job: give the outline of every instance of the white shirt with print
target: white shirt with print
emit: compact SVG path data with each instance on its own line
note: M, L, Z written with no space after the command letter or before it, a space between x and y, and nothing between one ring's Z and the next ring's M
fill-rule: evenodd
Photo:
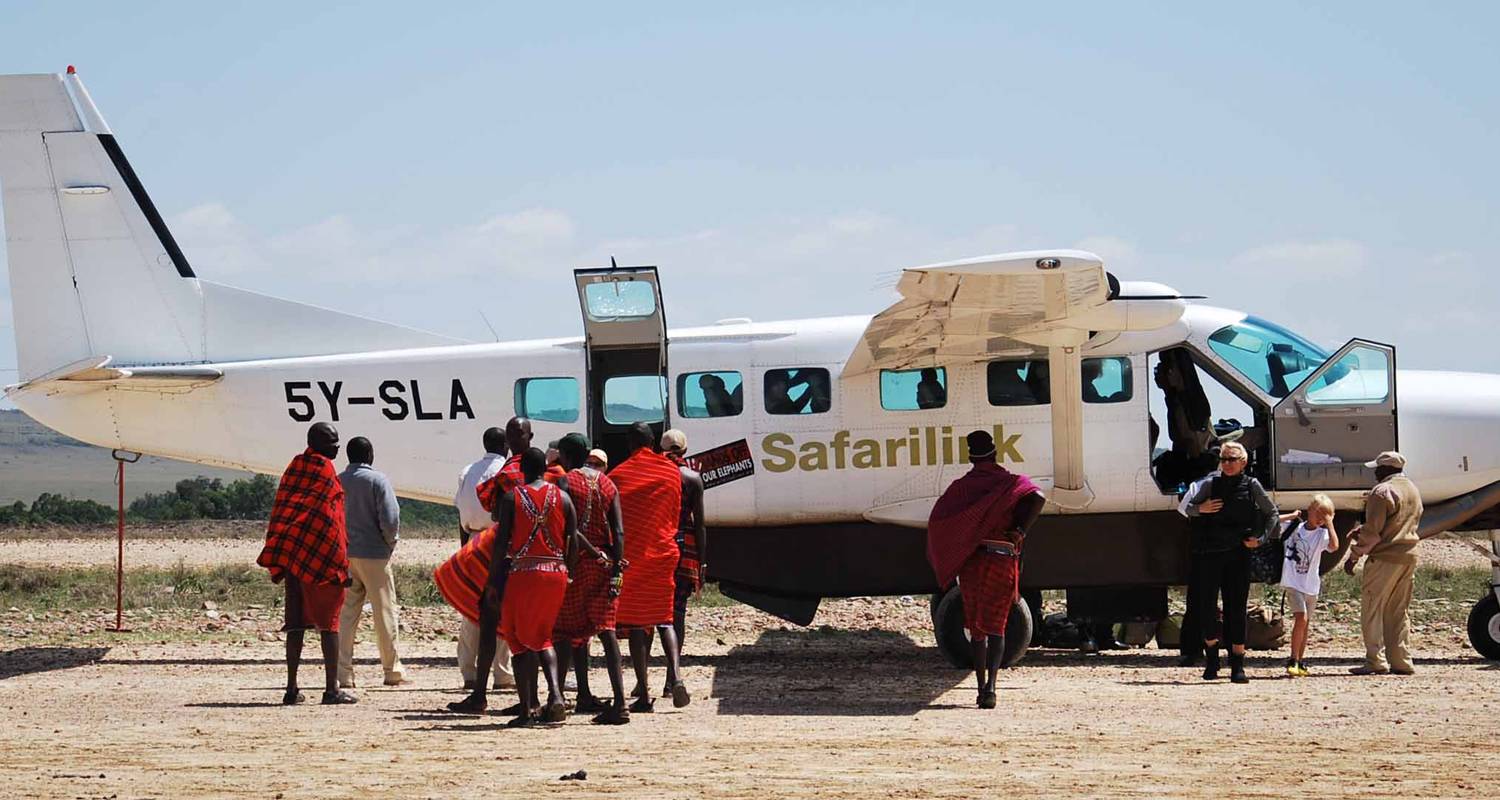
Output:
M1317 595L1322 587L1319 569L1322 554L1326 552L1329 540L1329 531L1325 527L1311 528L1305 522L1298 524L1296 528L1287 538L1284 545L1284 558L1280 586L1310 595Z

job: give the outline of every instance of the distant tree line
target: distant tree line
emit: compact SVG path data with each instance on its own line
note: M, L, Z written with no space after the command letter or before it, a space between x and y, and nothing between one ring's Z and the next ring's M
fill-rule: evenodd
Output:
M264 474L226 482L201 476L179 481L173 489L162 493L148 493L132 501L127 508L127 519L131 521L152 522L202 520L264 520L268 518L277 486L277 480ZM115 521L117 514L115 507L88 500L75 499L44 492L30 506L19 500L8 506L0 506L0 525L96 525ZM402 500L401 505L402 524L416 526L457 526L457 510L450 506L413 500Z

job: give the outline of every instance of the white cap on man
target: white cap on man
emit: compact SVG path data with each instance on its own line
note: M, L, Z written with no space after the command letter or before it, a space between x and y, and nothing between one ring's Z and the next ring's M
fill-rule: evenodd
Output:
M687 438L685 433L678 429L670 429L663 433L660 443L661 449L668 452L685 453L687 446Z
M1396 451L1386 451L1379 454L1375 459L1364 464L1365 467L1373 469L1379 467L1386 467L1401 470L1406 466L1406 460L1404 456Z
M598 468L602 469L608 467L609 459L607 454L604 450L595 448L590 451L586 459L586 463L597 462Z

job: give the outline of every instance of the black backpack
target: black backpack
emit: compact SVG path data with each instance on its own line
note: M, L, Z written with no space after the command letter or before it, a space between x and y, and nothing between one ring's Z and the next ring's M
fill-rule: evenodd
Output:
M1279 534L1269 537L1258 547L1250 551L1248 569L1250 581L1269 584L1280 583L1283 562L1287 559L1287 542L1291 534L1302 521L1293 519L1281 529Z

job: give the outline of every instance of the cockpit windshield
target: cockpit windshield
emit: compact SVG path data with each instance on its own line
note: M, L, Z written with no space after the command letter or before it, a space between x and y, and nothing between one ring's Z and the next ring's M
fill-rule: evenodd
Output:
M1213 351L1269 395L1278 398L1284 397L1304 380L1330 356L1328 352L1300 336L1276 324L1254 316L1248 316L1242 321L1218 330L1208 338Z

